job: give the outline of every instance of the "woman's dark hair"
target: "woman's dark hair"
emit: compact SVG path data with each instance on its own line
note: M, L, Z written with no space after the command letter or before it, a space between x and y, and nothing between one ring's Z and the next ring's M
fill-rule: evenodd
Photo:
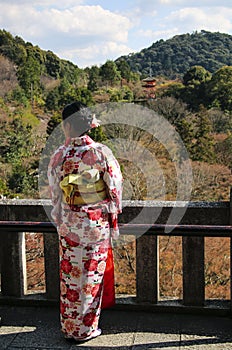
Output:
M85 108L88 107L84 104L78 101L77 101L75 102L74 102L65 106L62 113L62 119L64 120L71 116L73 114L79 111L80 111L81 108Z
M62 112L62 118L64 122L68 121L71 125L72 128L75 133L79 136L85 133L91 129L92 115L91 111L88 109L86 105L78 101L76 101L72 103L65 106Z

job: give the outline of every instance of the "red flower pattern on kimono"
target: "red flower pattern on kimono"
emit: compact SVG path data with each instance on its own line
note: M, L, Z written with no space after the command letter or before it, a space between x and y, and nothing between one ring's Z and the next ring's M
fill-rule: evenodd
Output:
M60 266L61 264L61 269L64 273L68 274L70 273L72 269L72 265L69 260L65 259L62 260Z
M84 316L83 321L84 325L89 326L91 326L94 322L96 318L96 314L94 313L88 313Z
M73 173L71 172L74 170L75 166L73 161L71 160L66 160L63 164L63 168L65 176L67 174Z
M72 302L76 302L79 298L79 294L76 290L72 289L67 289L67 291L66 296L68 300Z
M102 214L102 210L101 209L98 209L94 210L88 210L88 216L90 220L95 221L99 220L101 218Z
M94 271L96 270L98 265L98 261L94 259L93 259L86 261L84 264L84 268L88 271Z
M84 163L91 166L92 165L96 164L97 159L97 155L91 150L89 150L84 152L83 151L82 159L83 163Z
M80 243L80 241L79 236L74 233L70 232L72 233L70 233L64 237L65 240L69 246L73 247L77 247Z

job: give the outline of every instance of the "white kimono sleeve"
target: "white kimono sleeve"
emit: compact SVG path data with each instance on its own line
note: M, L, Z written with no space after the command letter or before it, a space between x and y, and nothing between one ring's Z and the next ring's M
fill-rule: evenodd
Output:
M51 158L48 168L47 174L49 185L52 204L53 207L51 213L51 217L58 226L61 222L61 207L62 195L62 191L59 184L60 184L60 177L61 161L63 157L63 150L64 149L60 148L54 154Z
M105 153L106 161L106 170L104 174L103 179L107 185L108 193L110 200L110 208L109 206L110 219L111 235L113 239L117 239L119 235L118 222L118 214L122 212L122 186L123 180L121 172L119 163L114 156L111 150L108 147L104 149Z

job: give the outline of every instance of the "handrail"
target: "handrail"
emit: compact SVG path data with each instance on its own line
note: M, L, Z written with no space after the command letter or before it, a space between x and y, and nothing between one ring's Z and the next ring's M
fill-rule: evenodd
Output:
M196 236L219 237L232 237L232 225L177 225L155 224L152 225L148 224L124 224L120 223L119 227L121 234L129 235L132 234L136 236L142 233L146 235L153 235L186 236ZM39 222L17 221L0 221L0 231L21 232L32 232L36 231L56 233L56 228L55 223L51 222Z

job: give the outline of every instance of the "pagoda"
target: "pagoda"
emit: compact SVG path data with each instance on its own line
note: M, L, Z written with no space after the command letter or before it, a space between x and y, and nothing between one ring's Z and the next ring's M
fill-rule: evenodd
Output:
M155 99L156 97L156 79L154 77L150 76L142 80L142 86L144 89L145 94L147 99Z

